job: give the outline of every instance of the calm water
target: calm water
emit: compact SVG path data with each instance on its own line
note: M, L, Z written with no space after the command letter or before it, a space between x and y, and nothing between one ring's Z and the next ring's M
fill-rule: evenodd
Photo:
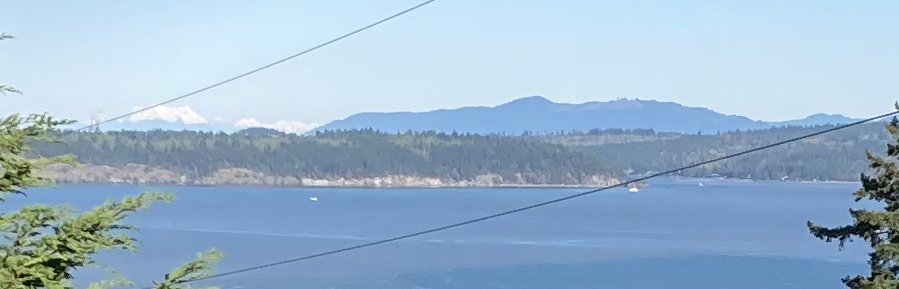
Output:
M810 219L832 226L850 221L847 209L853 205L851 194L857 184L810 184L708 182L701 188L696 183L661 180L633 195L620 188L485 222L394 243L221 278L205 282L225 288L438 288L443 289L536 288L754 288L842 288L839 278L865 270L865 247L851 247L840 253L835 245L818 241L806 232L805 221ZM218 268L224 271L350 246L477 217L583 191L579 189L280 189L168 187L163 188L98 186L32 190L28 198L17 197L0 206L2 210L32 202L71 204L81 210L106 200L153 189L178 194L177 202L158 205L146 213L140 213L130 220L139 227L140 253L115 252L102 255L100 260L132 278L140 288L206 248L217 247L227 255ZM79 272L82 281L96 279L96 272Z

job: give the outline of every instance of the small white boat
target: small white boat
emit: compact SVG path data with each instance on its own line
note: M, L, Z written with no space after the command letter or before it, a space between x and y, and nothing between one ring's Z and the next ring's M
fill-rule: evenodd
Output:
M316 197L309 197L309 200L314 201L318 201L318 198Z
M698 186L703 187L704 185L704 184L700 182L698 185Z
M635 193L640 191L639 190L639 189L635 187L631 187L630 189L629 187L629 192Z

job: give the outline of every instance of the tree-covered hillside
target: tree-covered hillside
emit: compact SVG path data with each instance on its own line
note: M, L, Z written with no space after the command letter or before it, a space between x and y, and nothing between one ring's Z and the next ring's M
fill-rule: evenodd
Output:
M214 176L202 184L245 183L227 179L255 174L271 180L257 181L262 184L285 184L303 179L328 180L377 178L395 176L438 179L446 182L466 182L496 184L599 184L609 176L617 176L630 169L638 173L667 170L769 144L832 127L833 126L792 127L707 134L658 133L650 129L597 129L585 131L564 131L541 135L528 132L517 136L478 135L434 132L391 134L373 130L331 131L320 132L313 136L300 136L261 130L249 130L231 134L217 133L161 131L142 132L128 131L101 133L70 132L60 135L65 144L38 144L37 148L46 155L76 154L80 162L93 165L94 174L80 175L66 171L64 181L81 182L105 182L112 178L135 182L178 183L178 177L193 180ZM890 139L882 124L867 124L823 135L680 173L684 176L698 177L719 175L727 177L756 179L855 180L859 172L866 169L864 150L878 147ZM243 169L222 173L228 169Z
M698 168L682 171L683 176L702 177L716 174L727 177L778 180L783 178L807 180L831 180L856 181L860 172L866 171L867 165L865 150L882 147L890 138L882 123L871 123L836 131L822 135ZM834 126L817 126L813 127L789 127L749 131L740 131L709 135L681 135L661 134L628 136L633 139L640 136L640 141L625 142L600 141L604 139L623 139L623 135L609 136L582 134L571 134L567 136L554 136L555 142L576 145L585 151L598 153L608 166L633 170L637 172L663 171L777 142L827 129ZM580 139L572 143L571 139Z
M74 154L81 163L116 167L137 164L174 171L191 179L213 175L221 169L240 168L271 176L333 180L390 176L411 176L437 178L449 181L470 181L488 175L501 177L503 183L522 184L580 184L614 170L604 166L595 154L573 151L562 145L547 143L535 139L437 133L432 132L397 134L390 134L369 130L321 132L314 136L274 135L239 133L231 134L217 133L161 131L139 132L128 131L101 133L69 132L61 133L62 144L36 144L36 149L45 155Z

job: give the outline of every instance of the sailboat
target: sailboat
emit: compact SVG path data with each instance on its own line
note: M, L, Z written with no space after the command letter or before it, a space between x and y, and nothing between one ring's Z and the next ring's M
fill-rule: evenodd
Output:
M636 185L632 183L632 184L629 185L629 187L628 191L632 193L640 192L639 191L639 190L636 186Z

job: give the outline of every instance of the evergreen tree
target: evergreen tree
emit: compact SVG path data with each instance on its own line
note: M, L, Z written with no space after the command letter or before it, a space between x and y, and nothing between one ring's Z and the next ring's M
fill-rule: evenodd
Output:
M872 248L869 261L870 269L870 276L848 276L842 279L843 283L849 288L858 289L876 289L899 288L899 281L896 276L899 271L899 225L899 168L895 159L899 156L899 121L894 117L886 127L888 131L892 136L892 142L886 145L886 157L876 156L869 152L865 152L869 163L869 168L874 170L874 176L861 174L862 187L854 193L856 202L866 199L875 201L884 205L883 210L850 209L850 214L854 220L852 224L832 228L824 227L808 222L809 230L814 236L827 242L838 241L841 250L847 241L852 242L853 238L865 240ZM899 111L899 102L895 107Z
M122 232L133 228L121 222L136 210L146 210L154 201L172 201L173 195L161 193L144 193L137 196L127 197L118 202L107 202L83 213L78 214L64 207L54 207L41 204L29 205L13 211L0 211L0 235L6 238L0 240L0 289L66 289L73 288L73 271L90 266L99 266L92 257L99 251L113 249L135 250L135 240ZM51 131L57 126L73 123L54 119L45 114L32 114L27 116L15 115L0 119L0 202L15 194L24 195L24 189L47 184L48 180L36 173L44 165L56 163L75 164L73 156L65 155L50 158L36 157L26 157L26 153L34 153L27 144L37 141L53 141ZM181 284L205 276L210 272L212 262L222 256L214 249L198 255L196 259L165 275L164 281L154 283L157 289L190 288ZM104 289L131 285L123 276L111 281L100 281L89 284L89 289ZM20 92L13 87L0 85L0 96ZM13 39L10 35L0 33L0 40Z

